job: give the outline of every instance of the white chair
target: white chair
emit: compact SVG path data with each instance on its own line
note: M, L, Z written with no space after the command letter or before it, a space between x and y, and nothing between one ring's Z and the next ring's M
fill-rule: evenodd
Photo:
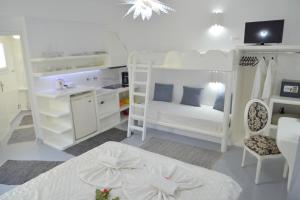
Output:
M263 160L270 159L277 159L282 157L282 156L276 144L276 140L268 136L264 135L264 131L268 131L271 121L271 115L270 110L266 103L258 99L254 99L249 101L246 106L245 110L244 119L246 134L246 138L244 141L244 148L242 162L242 168L245 164L246 153L248 152L257 158L258 162L257 163L256 175L255 180L255 184L258 184L259 182L261 171L261 167Z

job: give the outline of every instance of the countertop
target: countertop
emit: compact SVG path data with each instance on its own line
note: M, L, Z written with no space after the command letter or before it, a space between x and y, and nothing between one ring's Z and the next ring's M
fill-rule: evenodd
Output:
M36 93L37 96L49 98L54 98L65 97L84 92L92 91L93 92L95 91L97 95L115 91L119 93L122 92L127 91L130 89L127 87L123 88L111 89L106 89L102 87L98 86L77 86L73 88L68 88L61 90L52 89L48 90L40 91Z

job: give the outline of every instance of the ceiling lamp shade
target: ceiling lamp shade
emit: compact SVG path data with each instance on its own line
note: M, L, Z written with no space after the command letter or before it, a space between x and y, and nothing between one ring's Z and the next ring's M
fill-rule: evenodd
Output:
M158 15L160 15L162 13L167 14L171 11L176 11L162 2L158 0L125 0L125 4L132 5L128 11L125 15L126 16L127 16L132 13L133 13L133 18L135 19L140 16L143 20L147 19L149 21L152 16L153 12L154 12Z

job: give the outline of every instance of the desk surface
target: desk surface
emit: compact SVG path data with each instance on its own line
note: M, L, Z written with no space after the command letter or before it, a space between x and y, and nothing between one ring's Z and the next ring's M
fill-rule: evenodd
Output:
M277 134L277 140L280 141L282 140L294 143L298 143L300 135L300 119L283 117L279 119Z

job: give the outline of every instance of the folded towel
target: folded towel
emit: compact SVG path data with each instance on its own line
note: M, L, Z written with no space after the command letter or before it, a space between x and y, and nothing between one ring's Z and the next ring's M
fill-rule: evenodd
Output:
M144 173L137 176L128 175L124 178L125 182L123 182L122 187L123 191L125 195L128 199L143 200L173 200L184 190L191 190L199 187L203 185L202 181L197 177L194 176L192 172L189 171L184 168L175 166L170 167L154 166L148 166ZM196 196L195 199L199 199Z
M88 184L98 187L112 188L116 188L121 187L122 176L122 172L125 170L138 169L143 167L140 157L136 155L133 155L125 151L117 149L116 150L108 149L102 149L100 154L96 160L92 160L84 165L78 167L77 173L80 179Z
M178 189L178 185L174 182L166 178L160 176L152 175L149 178L149 183L154 187L160 191L167 194L168 195L174 195L177 189Z
M112 157L111 155L107 156L109 155L102 155L102 156L98 158L98 160L100 163L100 164L105 166L109 168L115 168L117 169L123 165L120 164L122 164L120 160L120 158Z

